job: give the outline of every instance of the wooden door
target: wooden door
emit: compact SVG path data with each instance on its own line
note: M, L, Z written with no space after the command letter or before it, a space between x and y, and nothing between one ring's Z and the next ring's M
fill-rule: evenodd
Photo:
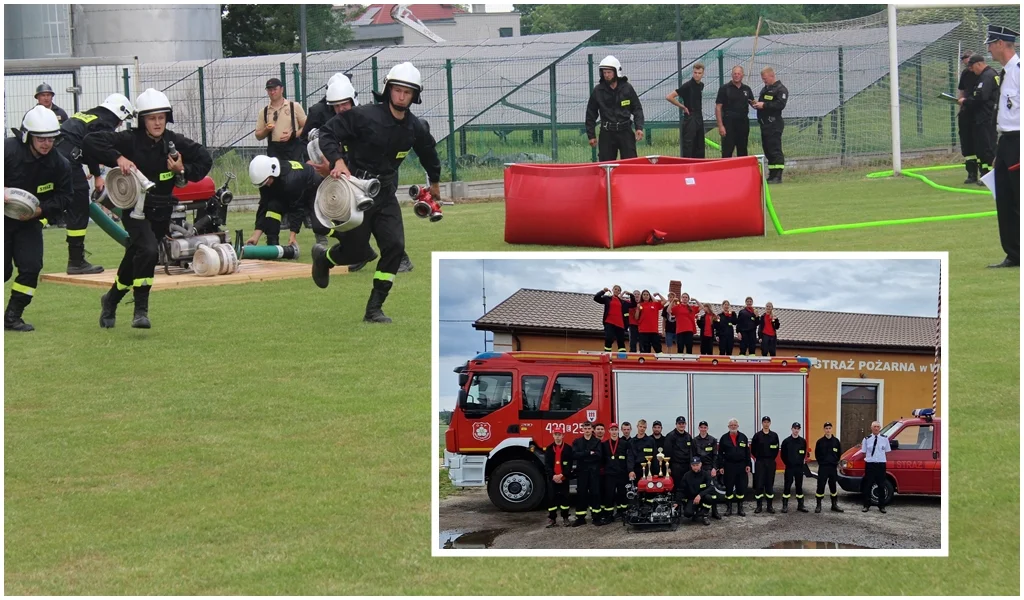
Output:
M878 388L877 384L849 384L843 383L841 393L840 440L844 451L849 448L861 442L871 431L871 423L876 420L877 412L877 398Z

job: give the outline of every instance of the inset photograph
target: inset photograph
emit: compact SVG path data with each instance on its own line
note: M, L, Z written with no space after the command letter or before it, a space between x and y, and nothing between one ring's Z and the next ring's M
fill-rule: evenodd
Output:
M946 556L947 550L945 415L945 253L733 254L631 254L599 258L583 253L491 254L434 253L434 273L435 555L556 555L561 550L598 555L717 555L814 554Z

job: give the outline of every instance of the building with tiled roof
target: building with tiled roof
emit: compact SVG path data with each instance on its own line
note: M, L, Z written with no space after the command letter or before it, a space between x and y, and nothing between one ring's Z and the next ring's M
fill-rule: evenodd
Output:
M811 414L835 423L844 446L868 432L872 420L886 421L908 415L912 409L931 406L937 318L838 312L776 307L773 314L779 319L778 356L810 356L818 360L810 375ZM474 328L493 333L495 351L548 351L569 352L603 349L603 306L593 300L593 294L532 289L520 289L474 322ZM821 422L804 426L804 436L813 441L821 436ZM788 424L776 424L774 428L782 435L789 433ZM720 304L711 304L715 312L721 312ZM699 351L699 340L695 340L695 351ZM764 307L755 307L761 314Z
M406 6L413 16L432 32L447 42L473 41L503 37L518 37L520 33L520 14L516 12L490 13L486 12L483 5L472 5L472 11L465 10L461 4L411 4ZM351 48L392 45L432 44L429 38L413 28L396 21L392 16L392 11L398 4L372 4L367 6L355 5L336 6L336 10L343 11L353 31L353 40L348 44Z

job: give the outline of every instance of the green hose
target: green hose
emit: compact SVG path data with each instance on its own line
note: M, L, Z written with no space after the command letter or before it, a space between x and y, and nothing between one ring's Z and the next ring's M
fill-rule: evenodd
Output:
M291 259L298 259L294 246L264 245L247 245L242 247L240 258L245 259L268 260Z
M902 173L909 177L917 179L938 190L959 193L979 195L992 195L987 189L972 189L952 187L939 184L918 173L922 172L944 170L962 168L962 165L940 165L942 166L920 167L903 169ZM890 170L868 173L867 178L873 179L891 177L894 175L894 171Z
M128 247L128 233L119 225L110 218L97 203L90 203L89 211L91 219L107 234L118 243L124 247Z

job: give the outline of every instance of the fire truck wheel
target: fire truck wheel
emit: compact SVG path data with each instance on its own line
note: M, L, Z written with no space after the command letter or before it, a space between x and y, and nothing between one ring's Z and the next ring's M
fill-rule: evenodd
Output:
M488 493L491 500L497 507L508 512L525 512L537 509L543 502L545 495L544 481L542 471L535 463L524 460L511 460L500 465L491 473L488 488Z
M884 494L885 502L886 505L891 505L895 492L894 484L891 479L886 478L885 484L881 489L876 485L869 491L871 499L871 503L876 506L879 502L879 494Z

